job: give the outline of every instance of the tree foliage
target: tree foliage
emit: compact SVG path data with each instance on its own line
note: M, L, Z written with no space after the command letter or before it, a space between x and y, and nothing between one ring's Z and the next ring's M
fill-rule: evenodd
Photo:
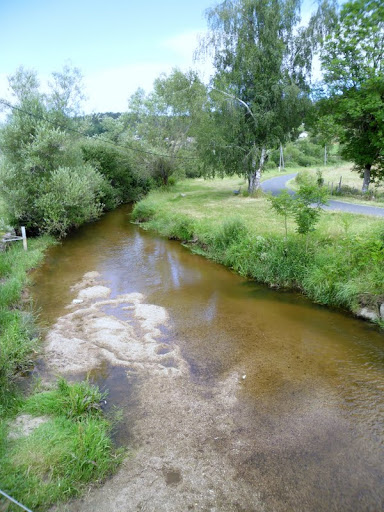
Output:
M273 209L284 218L285 232L285 237L287 240L288 230L288 226L287 222L290 217L294 219L296 223L296 229L299 234L307 235L307 245L308 243L308 236L311 231L314 231L316 225L319 220L322 207L326 202L328 193L322 182L322 178L320 174L316 183L309 182L301 184L298 191L295 195L291 194L285 189L279 195L270 197L269 200Z
M193 146L193 131L206 99L206 89L194 71L183 73L175 68L169 76L163 74L155 80L153 92L148 95L140 88L131 98L129 108L130 129L132 134L148 152L145 158L145 164L154 178L162 185L167 185L169 177L180 168L181 162L178 157L192 158L191 150Z
M135 199L149 190L149 179L136 173L132 151L123 147L127 134L127 120L122 116L103 116L100 120L102 139L98 134L87 138L86 134L92 127L91 122L81 114L80 105L84 97L81 82L81 74L78 69L65 66L63 71L54 73L47 93L40 92L40 84L35 72L20 68L8 80L14 97L13 108L6 123L0 132L0 146L2 154L0 161L0 176L2 183L2 198L5 202L9 222L15 226L25 225L31 233L46 232L63 236L72 228L98 217L102 211ZM77 135L85 132L84 138Z
M104 179L97 170L84 164L80 146L65 129L71 120L67 121L68 114L77 112L77 107L71 104L71 98L79 94L71 89L79 87L77 71L74 78L68 68L56 76L60 86L52 88L52 95L39 93L39 83L36 73L21 68L8 80L13 94L15 107L10 114L7 122L0 133L0 146L2 153L0 164L0 177L2 184L2 195L10 223L16 227L22 225L26 226L30 232L47 232L64 236L70 228L97 217L102 211L102 194L100 193Z
M306 28L298 28L300 17L300 0L227 0L207 11L209 34L203 42L202 51L212 51L215 69L211 97L214 104L209 129L214 130L215 138L213 145L208 145L206 134L203 134L201 145L204 155L214 163L215 159L222 171L230 173L244 173L248 178L250 193L259 188L261 173L268 157L268 150L287 141L296 133L309 107L309 80L313 53L318 45L318 28L316 22L326 19L325 14L332 12L331 5L325 0Z
M337 24L331 36L327 39L323 50L322 59L325 86L323 103L323 110L327 115L331 113L337 123L341 128L340 139L342 143L342 153L345 158L354 162L356 170L364 176L363 190L367 190L371 180L379 180L384 178L384 60L384 4L379 0L353 0L343 4Z

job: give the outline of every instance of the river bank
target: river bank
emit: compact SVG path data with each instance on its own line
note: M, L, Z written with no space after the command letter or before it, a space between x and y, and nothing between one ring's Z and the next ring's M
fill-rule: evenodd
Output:
M275 288L299 290L315 302L332 307L340 307L368 320L383 324L384 318L384 276L382 270L384 259L384 228L382 219L339 212L323 212L316 230L306 240L296 233L293 221L288 220L288 235L285 239L283 218L276 214L265 197L251 198L233 194L243 183L238 179L206 180L186 180L166 191L153 191L134 207L132 218L143 226L169 238L180 240L193 251L230 267L242 275Z
M14 499L35 510L46 510L50 504L60 502L82 492L86 484L103 479L113 471L121 461L121 451L116 451L111 440L111 421L103 416L100 406L105 397L97 388L86 381L70 384L56 376L49 385L37 380L26 386L24 377L32 370L41 351L41 331L37 326L38 312L34 305L27 288L31 283L29 273L43 262L45 252L56 242L48 236L28 240L28 251L24 251L21 243L16 243L6 251L0 252L0 322L1 326L0 345L0 489ZM0 508L6 510L16 510L8 498L0 495Z

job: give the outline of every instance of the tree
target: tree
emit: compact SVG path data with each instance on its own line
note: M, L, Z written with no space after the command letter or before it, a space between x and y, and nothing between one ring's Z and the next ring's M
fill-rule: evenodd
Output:
M288 231L288 218L294 213L295 207L294 197L285 188L281 193L275 196L271 196L267 199L270 201L272 207L278 215L281 215L284 219L285 234L285 238L287 241Z
M213 164L216 158L218 168L227 173L244 173L248 179L248 189L251 194L260 187L261 174L268 158L268 150L285 142L297 131L309 106L309 80L313 52L318 43L316 20L323 19L333 10L327 1L322 2L320 8L306 28L298 28L300 5L300 0L227 0L206 11L210 32L203 42L201 52L213 51L214 65L216 69L212 84L211 98L213 102L211 125L215 133L213 144L207 144L207 137L203 133L202 152Z
M71 121L75 116L79 116L81 112L81 105L86 97L83 90L81 71L77 68L66 64L61 72L52 72L52 79L49 83L50 91L46 98L47 105L53 121L60 124L63 128L71 125Z
M131 97L128 116L131 122L132 135L148 150L146 161L151 170L152 175L159 180L161 184L166 185L170 176L178 166L178 156L192 157L190 150L193 146L192 130L197 117L202 110L206 95L206 89L194 71L183 73L175 68L169 76L163 74L155 80L153 92L147 96L141 88ZM155 153L151 157L150 152Z
M268 197L273 209L284 218L285 232L285 238L287 241L288 229L287 221L289 217L293 217L296 223L298 233L306 236L306 250L308 250L308 237L310 232L314 231L316 223L318 222L323 205L326 204L328 192L323 186L321 174L320 174L316 183L303 183L299 188L298 192L294 195L285 190L280 195Z
M24 224L30 232L48 232L63 236L72 227L97 217L102 211L102 191L104 179L91 165L85 165L80 146L71 134L62 129L68 124L67 118L68 113L64 107L73 93L66 89L71 87L72 81L66 82L63 74L62 90L64 102L59 102L59 93L54 89L51 95L39 93L39 83L36 73L21 68L8 80L14 97L14 107L9 114L7 122L0 132L0 147L2 154L0 165L0 177L2 185L2 195L10 222L16 227Z
M384 178L384 59L384 3L379 0L354 0L345 3L342 7L337 25L325 43L322 55L322 63L324 72L323 111L327 114L331 113L337 123L342 129L340 136L343 156L354 163L354 169L363 176L363 191L367 191L371 180L380 180Z

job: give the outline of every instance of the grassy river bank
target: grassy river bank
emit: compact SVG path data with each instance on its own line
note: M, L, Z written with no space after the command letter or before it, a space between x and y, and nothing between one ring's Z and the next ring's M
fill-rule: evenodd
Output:
M102 413L100 403L104 397L97 387L85 382L69 384L61 378L54 386L47 387L36 381L32 392L22 393L18 384L21 375L33 367L33 362L39 350L39 332L35 323L36 314L26 292L29 271L34 268L43 260L45 250L54 242L49 236L30 240L28 251L24 251L21 243L17 242L8 251L0 253L0 402L0 489L34 511L45 510L51 505L78 494L85 488L86 484L104 479L118 464L121 459L120 453L116 451L111 440L111 423ZM11 504L9 500L0 495L0 510L21 510L18 506Z
M229 267L242 275L276 288L299 290L315 302L333 307L339 307L357 314L374 313L377 317L377 322L383 324L380 314L380 307L384 300L384 222L379 218L336 212L322 212L319 223L307 240L295 231L296 226L292 220L288 220L288 235L285 239L284 219L274 212L265 196L251 198L232 192L241 188L246 190L246 184L237 177L211 180L186 180L167 190L151 192L146 198L135 205L132 218L146 229L151 229L166 237L183 241L191 250Z

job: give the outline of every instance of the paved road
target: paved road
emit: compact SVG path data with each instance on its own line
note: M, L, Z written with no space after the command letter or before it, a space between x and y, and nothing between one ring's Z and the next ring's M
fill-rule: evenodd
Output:
M367 215L380 216L384 217L384 208L346 203L341 201L329 200L327 205L323 207L326 210L334 210L347 212ZM291 179L295 177L297 173L291 173L266 180L261 184L262 188L265 192L269 192L273 195L278 195L282 189L286 188L286 183ZM294 191L287 189L290 194L293 195Z

